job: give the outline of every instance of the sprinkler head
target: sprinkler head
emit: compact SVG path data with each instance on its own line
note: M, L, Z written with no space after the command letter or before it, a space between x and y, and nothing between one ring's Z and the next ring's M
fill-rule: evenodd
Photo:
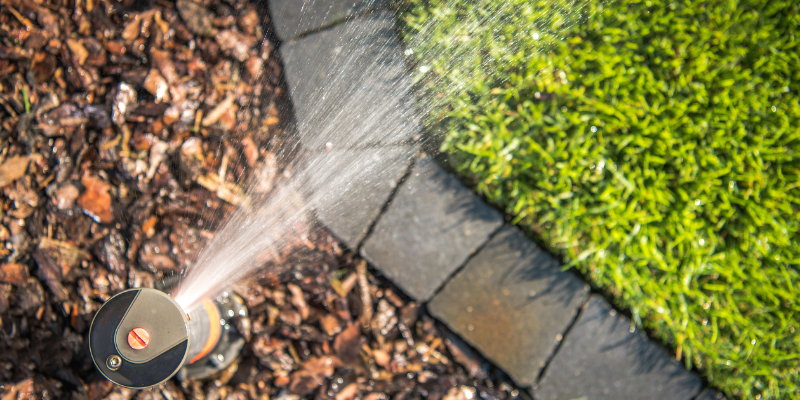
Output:
M91 356L98 370L108 379L118 385L130 388L146 388L162 383L174 375L183 365L189 349L189 336L188 319L179 305L165 293L152 289L132 289L121 292L107 301L97 312L91 326L89 336L89 345Z
M89 332L89 345L91 357L99 371L108 379L118 385L130 388L141 389L161 384L176 374L182 380L186 378L204 379L226 368L235 361L246 340L235 328L234 318L247 318L247 311L240 297L226 292L212 300L206 299L198 306L186 312L166 293L153 289L142 288L126 290L109 299L96 313Z

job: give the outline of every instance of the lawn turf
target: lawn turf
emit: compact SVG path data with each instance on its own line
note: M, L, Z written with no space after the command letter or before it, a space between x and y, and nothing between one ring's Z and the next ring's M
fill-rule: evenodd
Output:
M578 2L559 0L477 0L473 1L409 0L402 4L405 42L416 61L415 76L430 131L443 134L442 150L448 153L451 167L462 173L476 191L507 212L519 224L611 296L618 306L631 311L634 322L650 329L688 367L695 366L709 382L729 396L747 398L798 398L800 351L800 246L797 239L800 222L800 7L795 0L748 1L720 0Z

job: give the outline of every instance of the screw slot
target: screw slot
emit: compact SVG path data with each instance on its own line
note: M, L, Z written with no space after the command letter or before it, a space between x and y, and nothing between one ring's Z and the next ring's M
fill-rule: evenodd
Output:
M110 370L114 371L118 370L121 366L122 362L122 359L117 355L110 355L112 356L108 357L107 362L106 361L107 366Z

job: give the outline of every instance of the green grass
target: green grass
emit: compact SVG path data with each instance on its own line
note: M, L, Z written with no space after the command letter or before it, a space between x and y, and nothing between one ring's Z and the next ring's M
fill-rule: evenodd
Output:
M580 3L562 0L477 0L473 1L407 0L404 6L405 39L417 58L416 77L424 105L429 105L428 128L443 135L442 149L448 152L453 167L470 179L478 192L516 218L516 222L560 254L632 314L635 322L648 328L688 366L696 366L708 381L729 396L747 398L800 398L800 244L800 37L800 6L796 0L620 1Z

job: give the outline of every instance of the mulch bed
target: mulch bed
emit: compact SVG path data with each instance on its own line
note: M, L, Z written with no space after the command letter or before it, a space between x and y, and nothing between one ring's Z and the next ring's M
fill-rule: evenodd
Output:
M425 398L455 400L515 398L521 394L503 376L391 286L321 228L310 228L280 259L268 262L255 278L235 287L249 307L250 317L236 323L248 341L239 361L212 379L204 381L172 381L154 389L137 391L116 387L97 373L89 357L86 336L94 313L111 295L130 287L150 287L189 268L202 247L244 198L242 182L255 173L274 178L289 164L278 150L293 143L289 133L290 107L281 82L281 65L267 28L270 21L263 8L245 1L155 1L144 6L134 1L81 0L48 2L4 0L0 1L0 187L0 382L2 400L29 398L143 399L224 398L333 398L337 400Z

